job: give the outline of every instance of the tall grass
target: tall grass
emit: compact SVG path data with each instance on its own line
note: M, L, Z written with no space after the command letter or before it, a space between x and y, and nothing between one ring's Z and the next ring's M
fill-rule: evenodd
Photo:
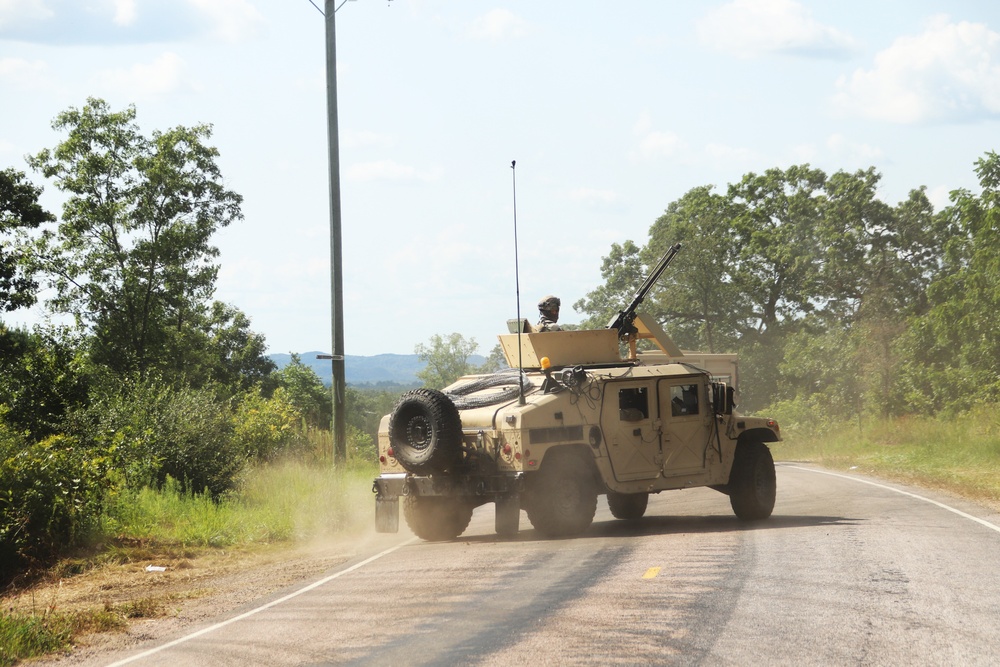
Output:
M358 460L335 471L323 456L308 462L293 460L258 465L245 470L236 490L214 500L210 492L196 493L185 491L182 484L170 479L159 489L124 490L107 501L98 538L117 545L141 544L141 548L113 546L96 558L114 560L116 556L151 559L180 547L211 548L250 546L265 543L305 541L319 538L349 536L360 533L374 524L374 503L371 487L377 472L376 466ZM20 611L0 608L0 667L65 648L79 633L125 627L125 619L148 614L155 601L147 600L75 613L61 613L49 608Z
M377 473L373 467L366 466L335 470L325 465L289 460L250 468L243 473L236 491L214 500L209 493L186 492L176 480L170 480L160 489L147 488L124 492L109 506L104 526L105 532L111 536L155 544L206 547L219 547L296 540L357 532L372 523L374 501L371 491L372 480Z
M814 430L801 415L777 413L785 441L772 447L776 459L810 461L834 468L846 469L854 467L883 476L949 490L974 499L1000 501L1000 406L984 405L960 416L918 417L853 421L849 423L827 425L823 431Z

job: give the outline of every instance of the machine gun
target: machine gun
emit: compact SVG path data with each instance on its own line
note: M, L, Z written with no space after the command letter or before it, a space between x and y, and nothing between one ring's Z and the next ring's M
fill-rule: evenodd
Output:
M637 332L634 323L637 309L662 273L681 249L681 244L677 243L669 248L653 270L648 276L635 294L627 308L621 311L612 319L607 328L618 330L620 339Z

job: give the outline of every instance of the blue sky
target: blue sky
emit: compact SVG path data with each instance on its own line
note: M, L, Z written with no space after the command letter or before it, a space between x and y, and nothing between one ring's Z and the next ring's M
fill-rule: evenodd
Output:
M601 259L615 242L647 240L649 227L669 204L692 188L709 184L721 189L748 173L806 162L829 172L875 167L883 174L880 196L893 205L923 185L939 208L955 188L976 189L974 161L997 147L1000 115L1000 3L914 0L817 2L788 0L571 2L448 0L350 0L337 13L346 352L350 354L408 353L435 334L461 332L487 353L516 310L511 161L516 160L521 310L532 319L538 297L551 292L562 297L564 321L580 319L568 306L599 284ZM222 264L216 297L244 310L275 352L331 349L324 20L307 0L0 0L0 166L22 169L46 189L42 202L58 213L60 193L27 168L24 157L61 140L49 125L58 112L101 96L116 109L135 103L143 131L210 122L227 185L244 195L244 218L216 236ZM8 323L35 323L44 316L39 310L4 316Z

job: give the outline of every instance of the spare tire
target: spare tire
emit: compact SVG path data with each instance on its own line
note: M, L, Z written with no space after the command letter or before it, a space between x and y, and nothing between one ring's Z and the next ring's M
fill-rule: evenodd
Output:
M394 456L406 470L416 474L427 474L448 470L461 460L462 430L460 415L454 403L440 391L424 388L419 388L405 392L397 402L390 416L388 435Z

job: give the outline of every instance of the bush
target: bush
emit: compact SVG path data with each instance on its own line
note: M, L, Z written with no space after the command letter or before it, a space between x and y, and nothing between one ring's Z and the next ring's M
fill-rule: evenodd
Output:
M29 432L32 438L39 440L58 433L66 413L86 403L88 391L83 359L76 352L76 345L64 331L38 329L32 332L21 330L8 330L0 323L0 403L10 407L5 419L12 427Z
M32 563L46 561L75 545L99 522L107 471L107 459L87 450L73 437L53 436L40 443L28 444L6 432L0 435L0 535L0 571L10 574Z
M278 387L270 399L263 397L258 387L244 395L236 409L235 420L235 438L247 456L258 461L270 461L280 454L303 449L307 442L302 434L302 424L303 418L300 412L292 403L283 387Z
M110 452L114 468L131 488L162 485L168 476L181 481L187 489L200 492L208 489L214 498L232 487L247 457L234 439L232 414L227 405L218 403L210 390L174 389L154 381L136 381L123 383L117 390L106 392L73 419L71 425L94 449Z

